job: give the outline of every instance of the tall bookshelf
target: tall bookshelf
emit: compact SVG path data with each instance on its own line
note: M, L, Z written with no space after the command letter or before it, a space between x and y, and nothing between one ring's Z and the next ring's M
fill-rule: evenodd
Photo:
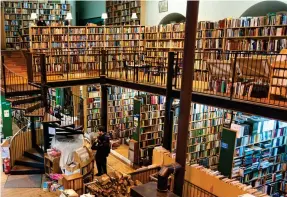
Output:
M230 128L236 131L236 144L233 164L232 177L237 179L241 182L250 185L271 196L285 195L286 191L286 187L287 175L286 171L287 161L287 145L286 147L287 139L287 124L283 122L263 118L244 115L238 115L235 119Z
M131 1L124 0L122 1L106 1L106 8L108 16L107 23L107 25L140 25L141 23L141 18L142 8L142 4L144 4L144 2L139 0ZM134 22L131 18L133 12L137 14L137 18Z
M165 97L163 96L152 95L146 94L148 95L144 95L134 98L134 110L133 114L134 118L134 124L135 130L133 134L133 138L132 139L136 141L138 145L138 150L134 150L129 152L129 158L138 158L138 161L136 161L136 164L142 164L146 165L152 161L152 154L153 148L162 144L162 140L164 129L164 109Z
M14 49L20 47L19 30L25 38L24 42L28 42L27 33L28 33L25 27L29 27L29 23L31 22L30 17L31 13L36 13L40 16L43 16L45 21L46 21L47 25L50 25L58 20L63 20L66 16L67 12L69 12L70 8L70 4L64 3L65 4L58 3L51 1L44 2L38 1L3 1L1 6L4 7L4 16L5 20L4 22L5 26L6 38L6 48L10 48Z
M89 132L93 132L97 131L97 128L100 124L101 126L101 113L100 115L101 107L101 89L100 85L89 85L91 86L87 86L87 92L88 96L87 101L87 129Z
M144 26L65 26L61 27L55 26L49 27L30 27L29 31L30 37L30 52L42 52L46 53L48 67L48 71L55 72L67 72L67 64L70 64L70 71L73 72L84 70L86 69L93 70L99 69L100 55L100 50L105 49L108 51L107 56L108 64L108 68L117 68L121 66L122 60L137 61L140 59L140 55L144 48ZM39 57L35 56L33 59L34 69L37 74L40 71L39 66ZM113 60L117 60L116 64Z
M123 87L110 86L112 87L108 87L108 92L107 121L108 119L107 131L116 135L115 137L119 139L130 138L131 138L134 128L133 120L134 98L138 93L139 92L131 89L121 88Z
M211 106L196 104L193 103L191 106L192 110L189 120L189 132L186 161L189 165L191 164L198 163L209 168L213 169L217 168L220 143L222 126L223 126L223 109L216 108ZM173 130L172 141L172 152L176 151L177 136L178 130L179 106L175 104L174 108Z

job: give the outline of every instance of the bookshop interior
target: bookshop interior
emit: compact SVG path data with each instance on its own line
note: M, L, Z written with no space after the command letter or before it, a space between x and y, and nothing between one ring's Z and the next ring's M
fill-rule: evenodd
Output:
M287 1L251 1L245 1L127 0L80 1L70 0L3 0L1 4L1 121L1 196L18 197L57 197L207 197L287 197Z

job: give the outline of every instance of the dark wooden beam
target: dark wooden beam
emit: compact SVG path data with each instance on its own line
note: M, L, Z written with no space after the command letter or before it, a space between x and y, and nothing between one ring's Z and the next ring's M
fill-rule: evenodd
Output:
M33 148L36 147L36 135L35 122L35 118L34 117L30 117L30 121L31 135L32 146Z
M107 85L101 85L101 125L104 126L104 127L107 132L107 111L108 111L107 107L108 103L107 102L108 90Z
M49 109L47 97L48 93L47 81L46 68L45 54L40 54L40 58L41 74L41 85L42 89L41 87L42 104L44 104L41 106L45 108L45 112L48 113L49 113Z
M163 147L168 150L171 151L172 135L172 129L173 125L169 124L172 122L173 117L171 117L171 109L173 100L172 93L172 83L173 77L174 71L173 73L174 59L174 52L169 52L168 55L168 71L167 75L166 92L165 112L164 129Z
M194 68L195 50L196 37L197 21L198 13L199 1L187 1L186 19L184 48L183 61L182 82L180 96L180 106L179 123L177 137L176 158L176 162L180 164L182 167L179 171L175 176L175 182L174 191L178 196L182 196L182 192L184 183L184 179L186 160L187 143L189 123L190 109L191 111L192 92Z

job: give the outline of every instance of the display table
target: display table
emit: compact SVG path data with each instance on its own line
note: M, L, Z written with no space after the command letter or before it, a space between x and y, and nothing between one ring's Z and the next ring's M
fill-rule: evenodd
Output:
M173 193L169 191L164 193L157 190L157 183L153 182L149 182L149 183L142 185L134 187L131 190L131 197L179 197Z

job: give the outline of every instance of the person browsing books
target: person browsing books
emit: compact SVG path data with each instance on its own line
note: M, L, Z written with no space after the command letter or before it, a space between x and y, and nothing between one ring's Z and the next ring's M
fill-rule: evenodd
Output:
M110 152L110 140L104 127L100 126L98 129L98 133L99 135L97 139L93 144L91 148L92 150L96 150L95 158L98 172L96 175L96 176L100 176L104 174L107 174L107 158Z
M45 20L44 22L43 16L40 16L38 22L37 21L37 26L47 26Z

